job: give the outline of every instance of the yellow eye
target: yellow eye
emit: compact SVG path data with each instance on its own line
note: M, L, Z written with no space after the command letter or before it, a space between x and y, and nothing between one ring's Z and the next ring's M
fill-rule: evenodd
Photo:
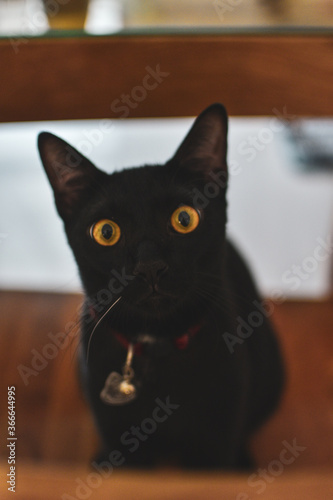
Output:
M92 225L90 229L90 236L99 244L105 246L111 246L116 244L119 240L121 235L121 231L119 226L114 221L107 219L103 219L98 222Z
M196 229L200 221L200 217L198 212L193 208L189 206L181 206L174 211L171 217L171 222L172 226L177 232L185 234L191 232Z

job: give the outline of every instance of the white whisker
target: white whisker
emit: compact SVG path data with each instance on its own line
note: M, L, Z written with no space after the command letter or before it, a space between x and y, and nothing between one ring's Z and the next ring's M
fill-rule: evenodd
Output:
M92 337L96 329L101 322L104 318L109 312L119 301L122 297L121 295L107 310L101 317L97 322L92 331L89 338L87 349L86 363L88 363L89 354L91 339L92 341Z

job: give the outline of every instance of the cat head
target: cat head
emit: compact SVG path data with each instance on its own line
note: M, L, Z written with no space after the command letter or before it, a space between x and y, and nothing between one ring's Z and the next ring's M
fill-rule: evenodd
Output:
M196 311L210 300L214 300L220 281L225 236L226 208L225 196L227 179L226 153L227 149L227 116L224 106L215 104L205 110L195 121L191 129L172 158L165 165L154 165L132 168L111 174L102 172L70 145L50 133L40 133L38 143L41 159L54 192L57 209L64 222L69 243L74 253L86 293L90 297L108 303L121 295L123 313L141 318L163 318L187 311Z

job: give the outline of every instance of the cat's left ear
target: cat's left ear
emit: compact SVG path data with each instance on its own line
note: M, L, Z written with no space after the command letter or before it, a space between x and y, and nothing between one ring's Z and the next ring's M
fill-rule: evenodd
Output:
M186 170L197 174L201 173L203 178L208 178L210 172L225 171L225 178L227 174L227 163L226 159L227 153L227 141L228 119L226 110L222 104L217 103L212 105L205 110L198 116L189 132L175 154L171 161L176 162L177 166Z
M50 133L44 132L38 136L38 147L42 162L51 185L53 189L57 208L60 215L66 222L70 220L75 213L87 200L99 186L103 185L108 175L98 169L86 158L74 148L60 138Z

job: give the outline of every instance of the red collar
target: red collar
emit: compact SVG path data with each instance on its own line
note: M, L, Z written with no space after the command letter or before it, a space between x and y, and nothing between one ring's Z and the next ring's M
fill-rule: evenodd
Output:
M184 350L187 348L191 338L193 338L200 330L202 326L202 322L191 327L181 336L174 339L174 344L176 348L180 350ZM124 335L123 335L117 331L112 330L113 334L120 344L126 349L128 349L130 344ZM141 355L144 343L145 342L138 342L134 344L134 353L137 355ZM96 319L97 313L94 307L90 305L89 309L90 315Z
M186 333L181 336L174 339L174 344L176 348L180 350L184 350L187 348L191 338L195 336L198 333L202 326L201 323L189 328ZM122 346L128 349L130 344L126 338L123 335L116 331L112 331L115 337ZM134 353L137 355L141 355L144 342L138 342L134 344Z

